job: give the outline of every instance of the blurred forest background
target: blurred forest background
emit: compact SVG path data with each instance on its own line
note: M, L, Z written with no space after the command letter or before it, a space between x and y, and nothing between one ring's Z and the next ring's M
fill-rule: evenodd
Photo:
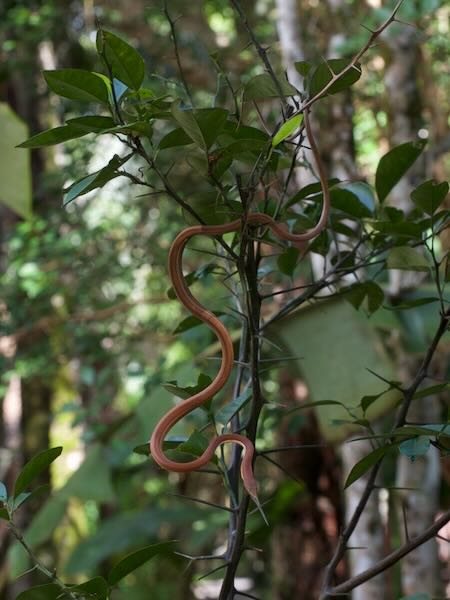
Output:
M168 539L180 540L179 550L189 555L202 555L225 544L227 514L177 496L194 494L220 504L222 489L209 475L168 475L135 448L146 443L159 417L173 404L173 394L161 385L171 380L185 386L197 382L198 368L213 375L217 364L204 358L215 337L204 327L173 331L186 315L178 303L168 298L167 255L171 241L186 224L179 208L162 195L152 197L121 177L62 209L63 189L87 172L93 172L122 149L114 136L87 138L31 152L32 206L27 203L26 150L17 150L17 158L0 166L1 179L10 182L6 193L0 186L0 395L0 481L13 481L22 464L44 448L62 445L65 451L39 483L51 483L53 494L37 496L22 508L18 524L42 562L70 582L103 573L116 558L145 544ZM407 211L409 190L425 179L450 177L448 106L450 75L448 67L450 6L438 0L407 0L400 16L410 25L391 27L365 57L363 77L351 90L324 102L313 112L318 142L330 176L346 180L372 180L377 161L391 146L417 139L429 140L425 152L391 196L391 203ZM255 515L250 519L251 543L264 552L250 552L244 560L239 585L267 599L316 598L320 575L331 554L343 516L342 481L348 466L369 452L367 446L341 444L345 435L329 425L330 410L283 413L282 404L293 408L307 401L315 383L287 365L265 371L264 390L273 405L266 415L258 447L313 444L307 452L267 454L257 473L272 497L267 507L270 529ZM13 110L26 125L16 142L82 113L74 105L49 94L41 70L65 67L100 70L95 52L96 20L134 45L146 60L149 87L158 90L161 81L179 77L169 24L159 2L139 0L30 1L0 1L0 135L6 138ZM293 61L351 55L364 43L368 28L386 18L390 8L375 0L242 0L242 5L261 42L268 47L271 61L294 78ZM263 71L241 22L226 0L169 1L169 9L176 22L178 46L186 79L198 103L207 106L224 93L223 79L216 77L218 61L235 86ZM122 582L116 598L163 600L216 599L220 572L198 579L216 565L172 555L149 563ZM386 345L385 359L400 380L407 380L427 345L435 323L436 305L429 304L405 311L384 311L366 327ZM425 592L443 597L450 582L449 545L430 542L362 598L399 598L402 593ZM408 501L418 530L449 502L450 463L435 452L413 463L407 459L389 463L388 479L408 488L422 483L428 494L412 494ZM394 506L403 511L401 493L391 494L384 489L375 498L360 544L375 552L387 551L404 534ZM15 579L29 568L28 558L0 523L0 599L12 600L30 585L45 581L34 571ZM342 331L339 315L324 326L320 341L340 355L340 374L352 368L352 355L339 349L351 337L351 316ZM448 397L443 392L431 399L416 420L436 421L448 409ZM203 300L220 308L224 292L209 274L200 289ZM438 354L435 369L441 379L448 377L448 335ZM340 400L349 390L334 381L316 391L315 401L334 391ZM396 304L420 282L414 279L389 291ZM187 176L174 183L195 195L195 183ZM189 270L200 267L206 260L191 252ZM321 364L317 377L327 380L327 364ZM444 250L450 247L448 232L441 239ZM265 114L278 108L264 103ZM301 286L302 276L296 273L293 282ZM361 386L371 388L369 373Z

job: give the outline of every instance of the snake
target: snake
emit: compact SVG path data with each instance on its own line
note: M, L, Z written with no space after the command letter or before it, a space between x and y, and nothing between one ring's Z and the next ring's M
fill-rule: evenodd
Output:
M190 239L198 235L214 237L243 230L243 219L237 219L227 223L216 225L195 225L186 228L177 235L170 248L168 260L168 270L175 294L186 309L208 326L216 334L221 346L221 364L218 373L208 386L169 410L159 421L152 432L150 443L150 453L156 463L165 470L183 473L194 471L206 465L213 457L217 448L223 444L231 442L242 446L243 450L240 472L244 488L258 506L258 485L253 470L255 451L253 442L240 433L224 433L213 438L200 456L188 462L178 462L167 457L162 447L167 434L177 422L212 398L223 388L230 377L234 361L233 343L230 334L218 317L201 305L190 291L183 273L183 252ZM269 215L259 212L250 212L245 215L245 225L264 226L270 229L279 239L299 245L316 237L326 228L330 205L330 195L325 172L311 129L308 111L304 111L305 129L317 167L323 198L321 214L316 226L302 233L291 233L286 223L278 223Z

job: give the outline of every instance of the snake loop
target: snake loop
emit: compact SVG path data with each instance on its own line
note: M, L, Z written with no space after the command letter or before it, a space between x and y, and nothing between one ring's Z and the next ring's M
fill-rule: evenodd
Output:
M234 433L224 434L213 438L202 455L191 461L184 463L177 462L166 457L163 450L163 443L166 435L177 422L218 393L225 385L231 373L234 357L232 340L226 328L216 316L205 308L194 298L187 285L182 270L183 253L187 243L191 238L197 235L217 236L232 232L239 231L243 226L240 218L229 223L220 225L198 225L186 228L177 235L170 249L168 264L169 273L175 293L182 304L194 315L210 327L220 341L222 354L221 368L215 378L206 388L180 403L165 414L155 427L150 442L150 452L155 461L164 469L177 472L189 472L200 468L210 461L219 445L229 442L237 443L243 447L244 453L241 464L241 475L244 487L250 496L257 502L257 483L253 473L254 445L249 439L242 435ZM263 225L269 228L282 240L298 243L313 239L326 228L330 204L330 197L326 177L319 153L312 133L308 115L305 111L305 126L310 145L316 162L323 193L323 203L320 219L312 229L300 234L290 233L286 224L276 222L269 216L263 213L249 213L246 218L246 225Z

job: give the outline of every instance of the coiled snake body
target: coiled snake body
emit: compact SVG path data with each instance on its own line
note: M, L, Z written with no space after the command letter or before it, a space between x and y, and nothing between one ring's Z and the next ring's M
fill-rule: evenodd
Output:
M224 387L231 373L234 359L233 345L230 335L225 327L217 317L202 306L192 295L183 276L182 265L183 252L188 241L196 235L216 236L241 230L244 221L238 219L229 223L220 225L199 225L186 228L176 237L170 249L168 262L169 274L176 294L181 303L194 315L209 326L217 336L221 344L222 358L220 369L214 380L204 389L173 408L162 418L156 426L151 437L150 448L152 457L164 469L177 472L189 472L200 468L210 461L219 445L229 442L237 443L245 449L241 464L241 474L244 487L250 496L257 502L257 483L253 473L254 445L247 437L236 433L223 434L213 438L202 455L191 461L183 463L177 462L166 457L163 450L163 444L166 434L178 421L210 399ZM327 182L320 156L312 134L307 112L305 112L305 127L318 170L323 192L323 203L320 219L314 227L308 231L300 234L290 233L286 224L276 222L268 215L261 213L248 213L245 218L245 225L262 225L270 228L280 239L296 243L310 240L317 236L326 226L329 210L330 200Z

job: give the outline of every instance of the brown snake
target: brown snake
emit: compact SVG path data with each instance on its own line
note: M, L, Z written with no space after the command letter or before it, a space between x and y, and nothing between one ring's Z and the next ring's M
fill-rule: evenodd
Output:
M223 434L213 438L201 456L191 461L183 463L177 462L166 457L163 450L163 444L166 434L178 421L210 399L224 387L231 373L234 359L233 345L230 335L225 327L217 317L202 306L192 295L186 283L182 269L183 252L188 241L196 235L216 236L240 230L243 226L243 221L239 219L220 225L199 225L186 228L177 235L170 249L168 264L169 274L176 294L181 303L194 315L209 326L217 336L221 344L222 358L220 369L215 378L206 388L180 403L163 416L154 429L150 443L150 452L156 462L164 469L177 472L189 472L200 468L210 461L219 445L228 442L237 443L245 449L241 464L241 474L244 487L253 500L259 505L257 497L257 483L253 473L253 463L255 450L252 442L244 436L236 433ZM323 193L323 203L320 219L312 229L300 234L290 233L286 224L277 223L268 215L261 213L249 213L245 218L245 224L267 226L281 239L295 243L311 240L319 234L326 227L330 204L330 196L326 177L318 149L313 138L307 110L304 117L306 131L317 166Z

